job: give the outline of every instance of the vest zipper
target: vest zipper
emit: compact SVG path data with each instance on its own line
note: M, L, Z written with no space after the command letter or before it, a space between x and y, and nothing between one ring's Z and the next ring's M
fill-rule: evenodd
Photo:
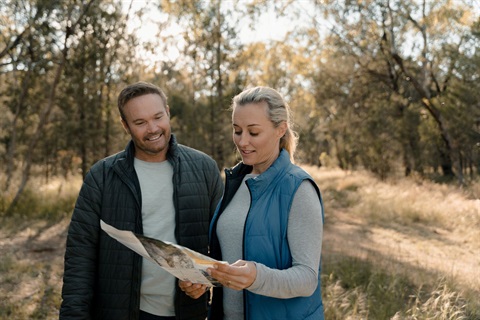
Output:
M250 212L252 205L252 199L253 201L251 190L249 185L248 182L246 182L250 197L250 202L249 206L245 220L244 228L243 229L242 250L242 259L245 260L245 232ZM244 319L247 320L247 307L248 303L247 302L248 298L247 294L247 290L243 290L243 297Z

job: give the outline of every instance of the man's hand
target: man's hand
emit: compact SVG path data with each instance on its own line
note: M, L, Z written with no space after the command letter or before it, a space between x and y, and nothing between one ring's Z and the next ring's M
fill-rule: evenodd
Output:
M199 284L194 284L188 281L183 281L179 280L179 285L180 289L184 292L190 297L194 299L197 299L203 295L208 289L209 288L205 285Z

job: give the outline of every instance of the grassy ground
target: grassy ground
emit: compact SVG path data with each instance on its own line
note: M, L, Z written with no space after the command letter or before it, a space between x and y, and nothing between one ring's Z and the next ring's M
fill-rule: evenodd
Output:
M326 319L480 319L480 192L480 182L461 189L454 185L437 184L412 178L382 182L366 173L304 167L316 180L323 194L326 211L322 263L322 282ZM62 279L66 231L70 215L81 181L77 178L33 182L14 216L0 216L0 314L0 319L57 319ZM0 201L0 212L4 210L10 194L4 194Z
M324 298L327 319L480 319L480 217L480 192L478 183L462 189L452 185L437 184L412 178L382 182L365 173L358 172L348 173L337 170L319 170L313 167L304 167L313 175L323 192L325 201L326 217L323 251L323 274Z

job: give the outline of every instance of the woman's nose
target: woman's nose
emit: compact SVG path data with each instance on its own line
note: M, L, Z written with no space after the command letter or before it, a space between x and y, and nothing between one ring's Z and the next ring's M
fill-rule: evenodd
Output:
M247 135L242 133L239 139L238 143L241 147L242 146L248 145L249 141L248 142L248 137Z

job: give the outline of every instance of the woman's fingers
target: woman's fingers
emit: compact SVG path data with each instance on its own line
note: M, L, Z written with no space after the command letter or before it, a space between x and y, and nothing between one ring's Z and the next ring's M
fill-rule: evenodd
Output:
M224 286L232 289L239 290L247 288L253 283L256 278L256 267L254 263L249 261L239 260L232 265L222 264L215 264L214 268L210 268L207 270L211 276L221 282Z

